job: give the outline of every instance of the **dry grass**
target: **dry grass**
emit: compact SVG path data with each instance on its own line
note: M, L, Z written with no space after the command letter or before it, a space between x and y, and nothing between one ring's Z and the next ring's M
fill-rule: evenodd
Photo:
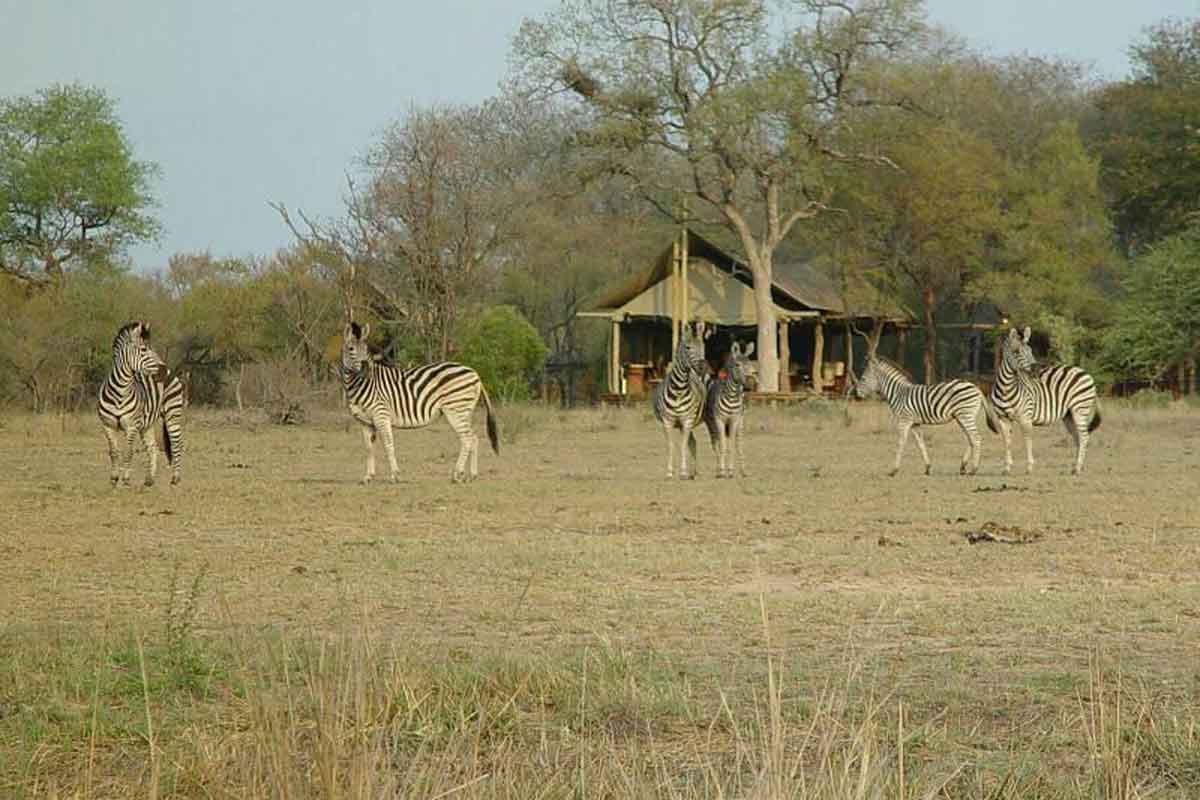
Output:
M999 438L985 439L983 476L956 476L961 439L947 427L930 435L936 474L924 478L914 447L896 479L884 478L894 443L884 408L833 403L776 411L754 409L747 441L750 481L717 481L703 440L700 480L666 482L664 441L644 410L559 412L533 408L502 409L502 456L481 455L482 481L458 488L447 480L458 445L447 428L398 434L406 482L361 487L361 438L338 413L287 428L216 412L191 415L183 486L112 491L99 426L89 416L7 416L0 429L0 797L414 797L1179 798L1200 796L1200 720L1195 642L1200 641L1200 525L1193 499L1200 460L1200 411L1184 406L1139 410L1108 403L1083 478L1070 479L1065 432L1038 431L1036 475L1001 477ZM964 535L987 524L1040 534L1026 544L968 543Z

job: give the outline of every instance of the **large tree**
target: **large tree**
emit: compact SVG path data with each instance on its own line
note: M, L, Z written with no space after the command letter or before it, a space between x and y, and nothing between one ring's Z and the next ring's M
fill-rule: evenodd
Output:
M101 90L76 85L53 86L28 96L0 100L0 270L31 284L61 283L70 266L84 259L117 255L129 244L155 237L159 225L147 211L154 205L149 187L157 169L152 163L136 160L116 114L113 101Z
M1096 113L1088 126L1089 141L1102 160L1102 177L1122 243L1131 254L1161 238L1183 230L1200 219L1200 109L1200 19L1166 21L1149 29L1131 49L1133 72L1126 80L1104 86L1095 96Z
M771 296L774 254L796 224L827 209L830 193L826 170L829 164L851 160L880 161L874 153L842 150L841 136L851 112L879 102L871 66L875 58L913 43L923 32L916 0L804 0L792 4L804 22L781 40L775 36L788 22L771 14L766 0L580 0L566 3L544 19L525 21L514 45L518 84L532 94L571 90L590 115L590 126L575 141L591 155L596 170L623 176L668 215L722 226L739 242L752 275L757 318L760 385L766 391L777 391L779 372L775 314Z

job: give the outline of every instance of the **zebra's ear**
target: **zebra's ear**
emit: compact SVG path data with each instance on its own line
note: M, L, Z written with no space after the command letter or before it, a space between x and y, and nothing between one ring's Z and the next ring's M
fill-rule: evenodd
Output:
M755 342L750 342L745 348L742 352L742 358L749 358L753 354L755 347Z
M1020 334L1016 328L1011 328L1008 337L1011 341L1016 342L1020 341Z
M1023 331L1023 339L1025 343L1028 343L1031 337L1031 328L1028 326L1026 326Z
M731 347L730 353L733 359L737 360L737 359L741 358L742 354L740 343L734 342Z
M151 329L149 323L142 322L140 324L141 336L143 340L149 340L151 336Z
M361 339L366 340L369 336L370 328L370 324L366 323L363 327Z

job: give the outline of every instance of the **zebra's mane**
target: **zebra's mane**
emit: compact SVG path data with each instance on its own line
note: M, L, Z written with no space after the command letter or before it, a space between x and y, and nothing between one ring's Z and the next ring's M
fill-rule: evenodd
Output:
M885 367L898 374L909 382L915 384L916 382L910 372L891 359L877 354L873 354L868 358L878 362Z
M114 338L113 343L114 348L124 340L128 339L134 330L142 324L140 321L133 321L127 323L120 328ZM149 339L147 335L144 339Z

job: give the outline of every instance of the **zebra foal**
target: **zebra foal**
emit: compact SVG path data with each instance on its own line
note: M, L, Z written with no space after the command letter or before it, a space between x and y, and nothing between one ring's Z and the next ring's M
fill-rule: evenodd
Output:
M460 438L460 451L452 475L452 482L472 481L478 474L478 438L472 429L472 417L481 396L485 404L487 433L494 452L499 453L498 431L492 405L478 374L471 367L451 362L439 362L410 369L403 369L375 361L370 355L367 344L370 326L351 322L344 329L341 365L343 384L350 414L360 424L367 453L366 472L361 482L369 483L375 476L374 440L382 437L390 468L390 481L399 481L399 469L395 453L393 428L412 429L428 426L441 414Z
M742 433L744 425L745 401L744 395L749 358L753 352L755 345L751 342L743 351L740 344L734 342L724 366L724 374L708 381L704 417L710 436L710 441L718 461L716 478L734 477L733 455L730 451L732 446L736 453L738 471L741 477L746 477L745 461L742 446Z
M1071 473L1077 475L1082 471L1090 433L1099 427L1101 418L1094 378L1076 366L1053 365L1036 372L1036 364L1029 343L1032 331L1027 325L1021 333L1012 328L1002 342L1000 364L990 394L990 400L996 411L1005 447L1005 475L1011 472L1013 462L1011 450L1011 426L1016 423L1022 430L1027 452L1027 473L1032 473L1035 464L1032 441L1032 428L1051 424L1061 419L1075 446L1075 457Z
M674 478L675 442L674 431L678 428L683 432L680 443L681 459L679 478L684 479L695 479L696 447L694 429L701 424L706 402L708 370L704 352L704 324L698 322L695 327L687 325L680 337L670 370L655 390L652 400L654 416L662 427L668 443L667 478ZM691 467L689 471L689 453L691 457Z
M915 384L901 368L869 350L865 371L855 385L855 393L861 398L876 394L888 404L897 427L898 441L894 464L888 475L897 475L910 431L916 440L924 462L926 475L931 474L931 462L920 426L944 424L953 421L957 422L968 442L960 463L960 474L976 474L981 456L981 439L977 426L977 418L981 408L985 411L989 428L996 433L997 422L980 389L970 382L954 379L929 385Z
M184 389L181 380L169 370L163 361L148 345L151 331L149 324L137 320L121 327L113 340L111 368L99 392L98 415L107 439L111 466L110 479L113 485L129 485L135 441L140 437L149 458L145 486L153 485L157 471L157 448L155 424L161 423L163 446L172 471L171 484L179 484L181 477Z

